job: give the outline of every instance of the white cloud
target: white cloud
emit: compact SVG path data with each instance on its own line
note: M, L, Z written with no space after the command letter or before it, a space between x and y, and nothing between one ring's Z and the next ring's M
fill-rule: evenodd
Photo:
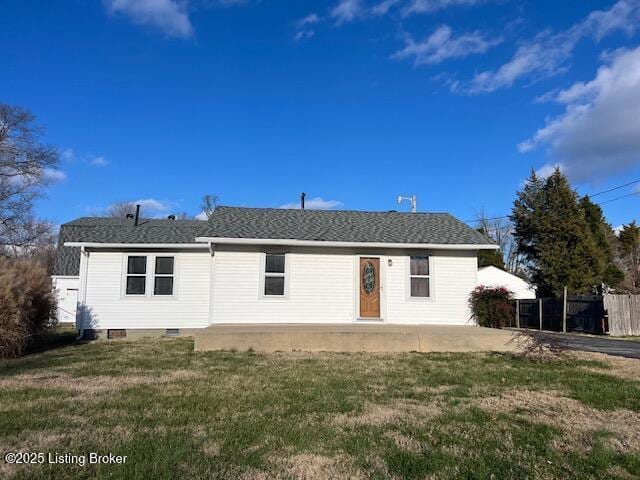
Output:
M452 36L452 30L447 24L439 27L427 38L421 42L416 42L410 37L405 38L405 47L392 55L392 58L399 59L414 58L414 65L432 64L436 64L448 59L464 57L473 54L483 53L493 46L500 42L497 40L491 40L487 39L479 32L472 32L463 34L457 37Z
M109 165L111 162L106 159L105 157L101 156L93 156L95 157L90 157L89 161L91 165L99 167L103 167Z
M335 200L325 200L320 197L314 197L316 198L306 199L305 202L305 209L312 210L329 210L343 205L343 203L339 201ZM280 206L279 208L284 209L300 209L300 202L292 202Z
M71 148L67 148L61 152L61 158L66 161L70 161L74 160L75 156L74 150Z
M373 14L378 16L385 15L389 12L390 9L400 2L400 0L384 0L379 3L373 6L371 10Z
M67 176L63 171L56 169L48 168L43 169L43 173L45 180L52 182L57 182L61 181L66 180Z
M510 60L494 71L486 71L476 74L466 91L473 94L491 92L504 87L510 87L517 81L526 76L532 75L540 77L547 77L566 71L566 65L579 41L586 37L592 37L597 41L609 34L616 31L622 31L628 34L632 33L637 29L640 22L640 0L620 0L608 10L592 12L582 21L574 25L567 30L557 33L546 31L539 34L533 39L520 45Z
M412 0L403 8L402 12L403 16L406 16L414 14L432 13L447 8L457 6L471 6L484 3L488 0Z
M338 25L356 20L364 15L364 9L361 0L340 0L338 4L332 9L330 14L335 20Z
M295 36L294 35L295 40L300 40L312 37L315 33L312 26L320 22L320 19L316 13L311 13L296 22L296 28L297 30Z
M162 201L152 198L147 198L145 199L141 199L137 200L133 203L137 205L138 204L147 212L165 212L171 209L171 205L167 202Z
M174 0L103 0L108 11L112 14L121 14L126 16L133 22L137 24L152 27L160 30L169 36L186 38L193 36L193 27L186 11L185 4Z
M543 145L547 146L552 157L564 165L568 174L574 179L579 180L612 175L640 165L640 46L633 50L618 51L614 56L609 56L608 64L600 67L594 79L588 82L578 82L557 94L555 100L566 107L564 113L550 120L529 139L517 146L522 153Z

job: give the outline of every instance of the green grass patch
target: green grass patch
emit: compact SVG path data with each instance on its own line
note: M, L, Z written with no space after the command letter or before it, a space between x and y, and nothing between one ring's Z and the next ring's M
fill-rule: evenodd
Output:
M125 478L129 479L166 478L443 478L622 478L640 475L640 456L631 425L620 425L620 411L640 426L640 381L611 375L606 362L565 359L549 362L535 362L504 354L270 354L226 352L194 352L192 341L185 339L78 343L0 363L0 450L82 454L91 453L127 455L125 465L37 465L9 466L0 461L0 477L20 479ZM544 404L542 394L554 393L600 421L578 432L565 428L575 411L559 411L552 399ZM527 392L541 392L527 401Z

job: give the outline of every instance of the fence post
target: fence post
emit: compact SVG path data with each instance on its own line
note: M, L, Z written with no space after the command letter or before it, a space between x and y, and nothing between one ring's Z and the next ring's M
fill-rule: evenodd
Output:
M565 285L563 292L563 306L562 329L563 333L567 333L567 288Z
M516 299L516 328L520 328L520 308L519 299Z
M539 300L539 330L542 331L543 327L543 300L541 297Z

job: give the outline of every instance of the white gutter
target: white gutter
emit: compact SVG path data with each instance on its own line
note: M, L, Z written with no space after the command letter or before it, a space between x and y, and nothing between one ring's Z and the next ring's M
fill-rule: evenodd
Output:
M108 243L86 242L65 242L64 247L76 247L100 249L118 248L147 249L207 249L208 245L203 245L199 243L140 243Z
M497 245L491 244L445 244L423 243L395 243L373 242L355 242L333 241L298 240L294 239L265 239L243 238L209 237L196 237L196 242L204 242L208 244L255 245L271 245L320 247L334 247L371 248L412 249L455 250L484 250L488 249L495 250L501 248Z

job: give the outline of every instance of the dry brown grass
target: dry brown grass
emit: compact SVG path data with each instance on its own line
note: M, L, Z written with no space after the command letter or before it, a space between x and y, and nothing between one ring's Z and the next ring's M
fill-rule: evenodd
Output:
M555 446L560 450L589 449L594 433L600 431L610 432L613 436L609 443L616 450L623 453L630 452L640 452L640 414L629 410L600 410L589 407L576 400L563 396L561 392L551 391L512 390L500 396L479 398L475 400L476 404L487 411L496 412L512 412L522 410L518 415L529 421L545 424L561 429L565 434L563 438L557 441Z
M378 426L405 421L420 424L424 424L425 422L438 416L442 413L442 398L437 398L425 403L402 401L398 400L392 403L383 405L370 403L365 406L362 412L358 413L341 414L334 416L333 423L339 426L355 426L359 425Z
M608 367L602 368L591 366L587 366L581 367L587 371L614 376L619 378L631 380L640 381L640 360L621 357L617 357L599 353L589 352L572 352L567 355L578 360L594 360L605 364Z

